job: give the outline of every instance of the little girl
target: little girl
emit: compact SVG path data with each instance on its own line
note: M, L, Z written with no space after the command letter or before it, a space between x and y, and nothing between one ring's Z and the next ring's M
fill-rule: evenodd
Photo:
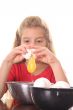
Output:
M2 63L0 70L0 97L7 91L7 87L4 84L5 81L26 81L30 82L42 77L47 78L50 82L54 83L58 81L63 81L68 82L68 81L63 70L59 60L56 57L53 50L52 41L50 37L49 30L46 24L40 17L36 16L29 16L24 19L20 26L17 30L16 32L16 36L14 44L14 48L11 51L6 57ZM27 53L27 49L35 49L35 51L33 52L35 56L36 65L36 69L33 74L32 76L30 72L28 72L27 67L27 60L23 57L23 53L25 55Z

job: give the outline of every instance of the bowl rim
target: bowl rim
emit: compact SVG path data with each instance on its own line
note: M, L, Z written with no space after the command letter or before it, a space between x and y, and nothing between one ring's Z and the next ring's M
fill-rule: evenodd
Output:
M67 88L48 88L38 87L30 86L31 89L38 89L44 91L53 91L60 92L58 91L69 92L73 92L73 87Z
M22 81L6 81L5 84L29 84L29 85L34 83L32 82L24 81L26 82Z

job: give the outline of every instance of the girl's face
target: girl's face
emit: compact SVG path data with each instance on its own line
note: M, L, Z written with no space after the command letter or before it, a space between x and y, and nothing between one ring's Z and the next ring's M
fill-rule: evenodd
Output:
M34 28L25 28L22 33L21 40L21 44L25 44L26 48L28 46L34 47L32 46L46 46L47 45L47 41L44 33L44 30L39 27L34 27L36 28L32 27Z

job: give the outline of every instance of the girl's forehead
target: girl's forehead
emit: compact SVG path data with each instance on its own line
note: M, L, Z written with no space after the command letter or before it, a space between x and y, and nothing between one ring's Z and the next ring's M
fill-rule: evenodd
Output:
M32 35L33 36L34 35L39 36L37 35L44 36L45 31L43 31L45 30L39 27L34 27L32 28L27 28L23 29L22 34L22 36L27 36Z

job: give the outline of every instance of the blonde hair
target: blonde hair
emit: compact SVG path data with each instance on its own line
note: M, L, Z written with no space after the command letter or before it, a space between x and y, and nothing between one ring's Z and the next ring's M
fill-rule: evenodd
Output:
M20 45L21 45L21 38L23 30L26 28L39 27L43 29L45 33L45 38L46 36L49 46L48 47L54 54L53 44L52 46L52 41L49 34L49 30L46 24L40 17L36 16L29 16L25 18L20 25L21 26L17 29L16 34L15 40L14 43L14 47L16 47Z

